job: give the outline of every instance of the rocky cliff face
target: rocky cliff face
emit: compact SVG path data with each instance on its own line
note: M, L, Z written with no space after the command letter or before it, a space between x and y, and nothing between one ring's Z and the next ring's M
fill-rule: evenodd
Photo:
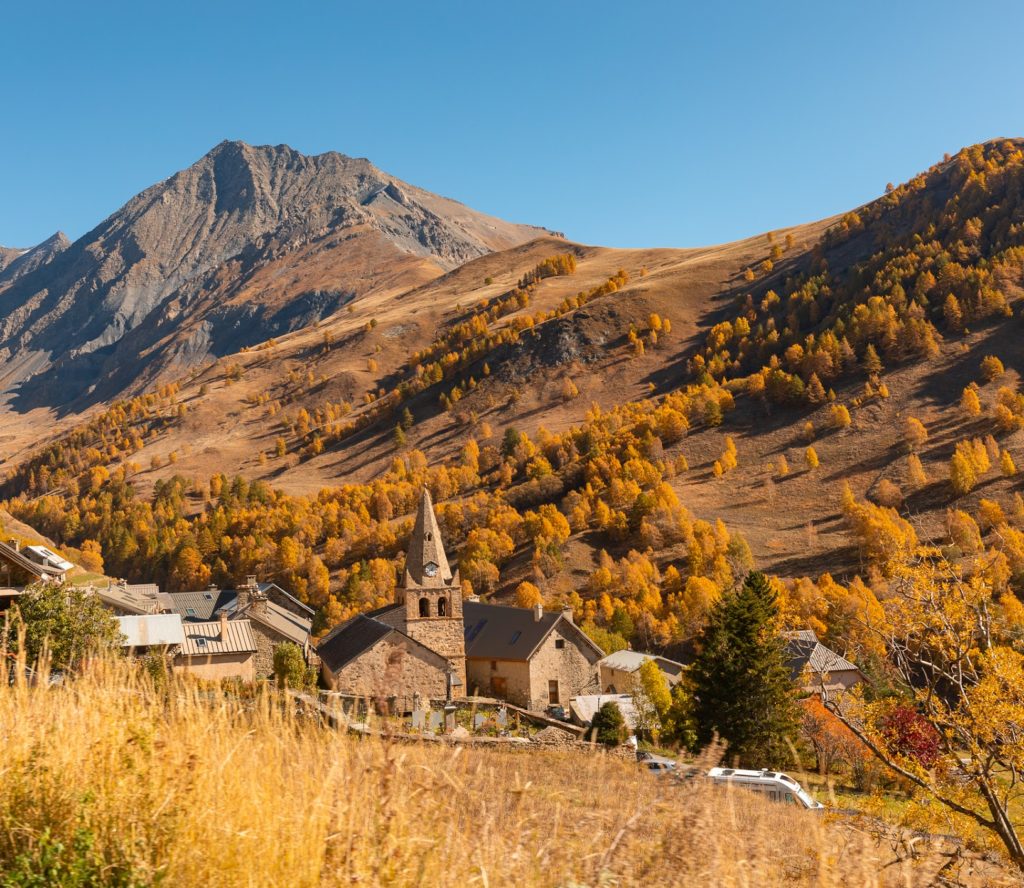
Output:
M24 406L64 406L83 397L108 398L142 385L170 367L180 370L314 321L379 285L380 278L404 269L416 284L469 259L544 235L544 229L507 223L394 179L367 161L333 153L307 157L285 146L255 146L225 141L189 168L148 189L72 245L60 233L29 252L8 251L0 263L0 391L14 392Z

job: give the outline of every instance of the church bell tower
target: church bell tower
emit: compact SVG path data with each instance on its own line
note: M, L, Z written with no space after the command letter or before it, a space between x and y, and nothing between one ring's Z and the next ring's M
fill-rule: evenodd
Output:
M399 591L399 602L405 605L405 631L410 637L448 659L459 685L453 691L457 695L466 693L466 676L461 584L457 569L452 571L446 556L429 492L424 488L421 497L408 550L402 587Z

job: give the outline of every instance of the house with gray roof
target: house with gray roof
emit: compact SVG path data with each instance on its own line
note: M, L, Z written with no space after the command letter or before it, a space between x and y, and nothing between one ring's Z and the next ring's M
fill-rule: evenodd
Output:
M415 693L426 699L479 695L504 699L528 709L542 710L551 705L567 706L571 696L600 691L597 664L604 654L573 622L571 611L545 612L543 608L526 609L488 604L472 599L463 600L457 569L453 571L446 556L429 493L423 490L396 603L362 615L335 628L318 645L324 683L339 692L390 698L411 698Z
M92 593L108 608L118 616L157 614L173 612L173 603L170 595L161 592L157 584L132 584L108 581L105 585L95 585L91 587Z
M43 546L22 546L20 541L13 539L7 542L0 542L0 584L9 589L19 589L41 581L60 582L74 565Z
M786 659L794 681L807 693L818 693L823 687L830 691L845 691L864 680L864 675L855 664L822 644L813 630L801 630L784 634Z
M412 710L416 696L428 700L443 700L448 698L452 671L446 658L398 629L364 615L359 615L323 641L317 649L325 682L329 688L367 699L388 701L399 711Z
M467 675L470 693L503 699L528 709L541 711L550 706L567 706L573 696L600 693L598 665L603 653L573 621L571 610L546 612L541 605L526 609L467 601L464 606Z
M292 596L275 583L258 583L255 577L249 577L246 583L237 590L221 590L215 587L197 591L170 593L171 607L186 623L207 622L226 614L229 620L248 620L257 645L254 669L256 677L265 678L273 674L273 655L275 647L286 642L295 644L302 650L308 664L315 661L311 640L313 610Z
M637 673L642 665L649 660L653 660L662 672L670 686L675 686L682 678L686 666L678 662L658 655L629 650L622 650L611 653L598 662L601 687L605 694L627 694L632 692L638 677Z
M255 663L257 644L250 622L246 620L229 620L226 613L222 613L215 621L183 623L184 638L174 661L174 669L207 680L218 680L234 678L244 681L253 681L256 676Z

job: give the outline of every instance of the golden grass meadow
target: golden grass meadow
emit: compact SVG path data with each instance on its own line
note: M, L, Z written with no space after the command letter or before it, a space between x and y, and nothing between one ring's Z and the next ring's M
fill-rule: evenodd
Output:
M0 730L4 739L0 784L0 869L3 885L225 886L444 885L588 886L657 884L857 886L926 884L920 864L890 862L890 849L840 822L691 781L682 784L659 780L627 761L598 752L551 750L514 751L402 742L385 736L359 738L322 727L272 691L241 697L174 677L156 680L125 661L103 659L63 686L47 687L20 681L0 689Z

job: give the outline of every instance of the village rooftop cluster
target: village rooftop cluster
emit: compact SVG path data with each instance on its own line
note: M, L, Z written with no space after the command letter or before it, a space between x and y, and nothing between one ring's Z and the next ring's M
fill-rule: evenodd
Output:
M251 576L237 589L209 589L169 593L152 584L109 583L89 585L89 592L118 617L123 647L135 657L158 652L178 670L201 679L255 682L273 676L275 650L286 643L298 647L308 669L317 672L323 698L368 702L391 715L412 716L412 727L451 730L455 719L441 720L440 712L462 706L501 705L502 724L507 717L506 705L538 723L586 728L604 703L614 701L630 729L637 723L633 697L641 665L653 659L671 687L681 681L686 665L654 653L626 650L606 654L576 625L569 607L557 612L484 603L476 596L463 596L459 573L449 564L430 494L422 491L402 578L394 603L342 622L314 644L312 633L314 611L277 584ZM785 649L794 679L808 691L844 691L864 679L857 666L821 644L811 630L788 634ZM0 602L6 609L31 583L63 581L74 565L43 545L23 546L14 540L0 544Z

